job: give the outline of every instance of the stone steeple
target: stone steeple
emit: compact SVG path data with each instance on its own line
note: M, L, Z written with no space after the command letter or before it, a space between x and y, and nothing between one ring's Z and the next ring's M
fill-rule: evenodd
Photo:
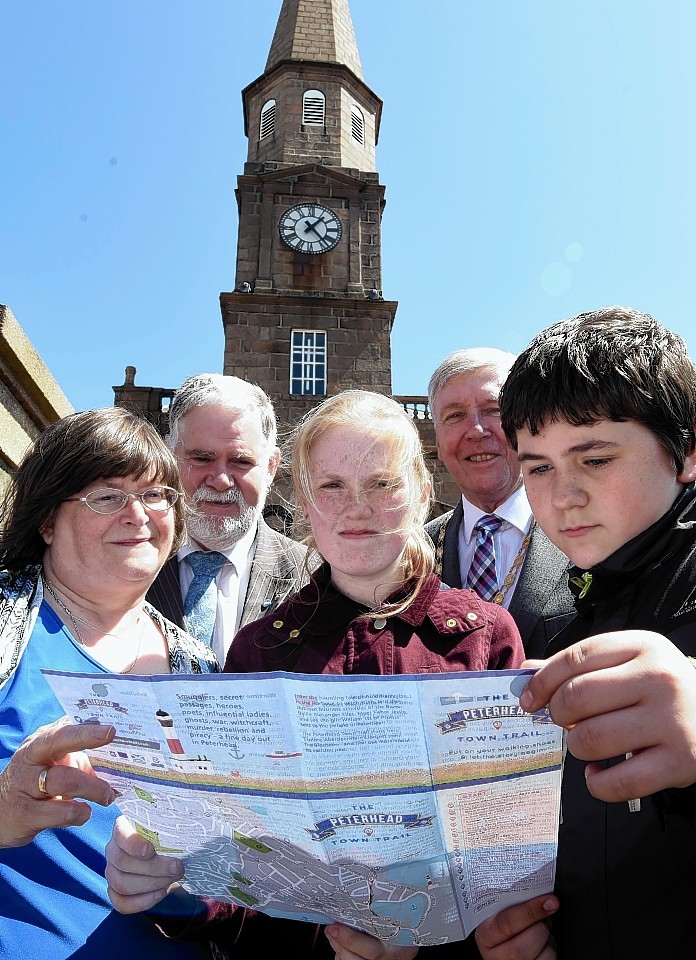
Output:
M266 73L283 60L294 60L337 63L345 65L359 78L364 79L353 25L347 0L284 0L265 69Z
M376 169L376 148L382 102L364 81L348 0L283 0L265 71L243 90L245 129L249 144L246 164L236 184L239 219L235 286L220 297L225 335L224 373L237 375L260 385L272 398L280 423L288 427L326 396L351 387L391 393L391 332L397 304L382 297L381 226L385 191Z
M378 139L382 102L364 81L348 0L283 0L282 6L264 73L243 90L245 130L249 143L247 160L251 163L314 164L375 172L375 149Z

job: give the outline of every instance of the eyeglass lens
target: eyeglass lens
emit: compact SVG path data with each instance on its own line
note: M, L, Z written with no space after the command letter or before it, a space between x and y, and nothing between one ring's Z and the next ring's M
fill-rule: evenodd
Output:
M114 513L125 507L131 498L137 498L147 510L165 511L178 500L178 492L172 488L161 486L156 486L135 494L111 488L104 488L93 491L83 498L85 503L96 512L104 514Z

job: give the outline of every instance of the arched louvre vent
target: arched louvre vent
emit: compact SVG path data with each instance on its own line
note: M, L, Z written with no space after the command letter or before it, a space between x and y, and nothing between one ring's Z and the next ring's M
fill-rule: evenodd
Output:
M276 101L272 99L265 103L261 111L260 120L260 134L259 139L262 140L269 136L273 132L275 127L276 107Z
M354 104L351 109L351 128L352 136L356 141L362 145L364 145L364 117L362 111Z
M325 121L325 96L320 90L307 90L303 96L303 104L302 123L306 125L324 125Z

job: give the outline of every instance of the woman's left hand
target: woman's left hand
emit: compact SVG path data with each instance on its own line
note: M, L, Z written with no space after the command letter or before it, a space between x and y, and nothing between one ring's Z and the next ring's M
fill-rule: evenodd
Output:
M325 934L335 952L337 960L412 960L418 952L418 947L406 947L392 946L365 933L360 932L341 924L331 924L325 928Z
M110 786L94 774L87 758L81 751L102 746L112 741L115 735L114 726L87 724L69 725L64 718L39 729L22 743L0 775L0 848L21 846L30 842L43 829L84 825L92 813L87 800L108 807L117 797Z

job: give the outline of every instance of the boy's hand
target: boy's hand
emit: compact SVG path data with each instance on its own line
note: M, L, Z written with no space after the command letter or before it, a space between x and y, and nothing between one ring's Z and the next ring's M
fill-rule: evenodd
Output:
M137 833L126 817L120 816L115 822L111 839L106 847L106 863L105 875L108 885L107 891L112 904L119 913L128 914L149 910L167 895L184 875L183 864L177 859L157 854L153 846Z
M484 960L556 960L556 950L551 941L549 927L546 921L558 909L559 903L556 897L546 894L508 908L478 925L475 932L476 943Z
M521 707L531 712L548 704L554 721L568 730L567 743L569 751L580 760L601 761L628 754L631 758L607 768L591 762L586 769L587 786L592 795L609 803L643 797L671 787L685 787L696 782L696 671L686 657L665 637L648 631L628 630L594 636L573 645L545 661L530 681L520 700Z

